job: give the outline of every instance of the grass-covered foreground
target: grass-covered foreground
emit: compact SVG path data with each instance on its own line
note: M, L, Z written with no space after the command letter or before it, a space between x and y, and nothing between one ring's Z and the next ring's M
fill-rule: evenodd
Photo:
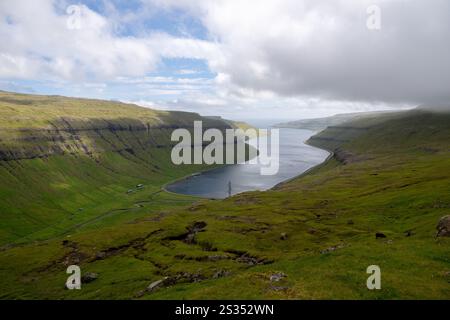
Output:
M0 298L39 299L269 299L387 299L450 298L450 238L436 237L436 226L440 217L450 214L450 114L412 111L375 118L363 119L328 129L311 139L311 144L334 151L334 157L308 174L284 184L272 191L246 193L223 200L202 200L161 192L160 187L169 181L198 170L191 167L175 167L170 164L168 150L161 142L140 147L154 131L141 130L148 136L141 136L132 130L100 130L108 144L94 135L79 138L94 142L90 148L99 152L60 152L42 157L2 160L2 170L1 209L2 250L0 254ZM83 284L81 290L65 290L66 268L72 264L80 265L83 274L96 273L95 281ZM380 265L382 277L382 290L369 291L366 286L368 265ZM382 233L385 237L376 239L375 233ZM161 140L168 135L161 133Z

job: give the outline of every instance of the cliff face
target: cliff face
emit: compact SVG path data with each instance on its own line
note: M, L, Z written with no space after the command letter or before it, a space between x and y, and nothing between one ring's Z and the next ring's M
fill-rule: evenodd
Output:
M339 127L343 124L347 122L355 121L361 119L376 118L385 114L390 113L386 111L376 112L361 112L355 113L337 114L333 116L328 117L308 119L304 119L283 123L277 124L276 127L283 128L293 128L310 130L318 132L331 127Z
M202 117L194 113L156 111L122 103L93 100L21 95L0 92L0 160L7 161L40 158L44 158L54 155L85 155L94 156L107 151L136 153L151 148L160 148L172 146L170 135L173 129L181 127L191 129L195 120L201 120L205 129L212 127L223 130L231 127L229 123L220 119Z
M335 159L344 164L356 162L382 154L396 154L400 153L414 155L430 154L449 151L450 123L450 113L441 112L431 108L418 108L412 110L379 114L377 117L362 118L350 121L337 126L332 126L310 138L308 142L312 145L333 151Z
M107 151L121 152L125 151L132 153L149 149L170 147L174 144L170 140L172 131L181 125L168 125L150 126L137 120L131 119L121 119L116 121L109 121L105 127L104 120L92 121L76 121L64 120L48 129L0 129L0 160L5 161L44 158L55 155L83 155L94 156ZM220 129L224 130L229 127L224 124L220 124Z

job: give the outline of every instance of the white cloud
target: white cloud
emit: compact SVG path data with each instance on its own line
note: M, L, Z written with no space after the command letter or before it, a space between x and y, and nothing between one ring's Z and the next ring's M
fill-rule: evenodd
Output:
M178 74L183 75L190 75L198 73L198 71L190 69L182 69L178 71Z
M208 114L259 116L270 117L274 114L285 117L315 116L346 111L381 109L450 100L450 42L450 2L446 0L262 0L256 1L232 0L141 0L145 7L139 12L120 12L112 5L108 5L102 15L81 5L80 29L67 28L67 13L58 11L57 0L25 1L0 1L0 78L11 80L17 79L64 80L68 82L108 83L104 86L84 86L105 94L112 94L108 84L120 87L123 93L126 85L136 91L135 98L127 97L127 101L153 101L148 105L196 111ZM136 36L122 36L117 33L126 23L135 23L162 9L169 12L173 9L181 10L202 23L207 32L207 40L195 39L188 30L180 37L145 29ZM215 79L191 78L196 70L180 69L177 77L155 75L162 58L189 58L206 60L211 72L216 75ZM374 3L380 6L382 15L381 30L375 32L366 29L367 7ZM169 100L159 101L160 96L167 96Z
M189 1L168 0L149 1L170 8L182 8L199 17L208 31L211 40L220 42L222 58L210 60L210 67L223 78L227 78L230 92L239 95L246 92L271 91L281 96L308 97L318 97L335 100L400 102L409 103L430 103L450 100L450 41L450 2L446 0L423 1L419 0L269 0L252 1L232 0ZM381 30L373 32L366 27L367 15L366 9L375 2L381 9L382 19Z
M70 80L80 80L98 78L104 79L119 76L142 76L155 69L161 57L185 57L203 59L211 59L219 55L213 43L192 39L179 39L163 33L152 33L148 36L139 38L118 36L114 33L113 22L83 5L79 5L79 14L57 13L54 1L48 0L35 1L17 0L0 2L0 72L0 77L5 78L39 79L48 78L60 78Z

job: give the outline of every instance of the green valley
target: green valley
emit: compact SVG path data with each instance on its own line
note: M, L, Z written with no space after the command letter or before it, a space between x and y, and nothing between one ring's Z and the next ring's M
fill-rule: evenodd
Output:
M206 166L174 166L170 160L170 132L175 128L191 128L194 120L202 120L207 127L224 129L237 124L211 117L205 118L193 113L156 111L116 102L47 96L20 95L0 92L0 245L0 299L11 299L448 299L450 295L450 237L437 237L438 220L450 213L450 112L422 109L360 117L328 128L309 139L309 144L333 152L333 157L305 174L265 192L247 192L222 200L208 200L164 192L162 187L169 182L210 167ZM67 278L66 267L74 264L79 265L83 274L96 275L83 283L81 290L67 290L64 285ZM366 288L367 268L371 265L381 266L382 289L371 291Z

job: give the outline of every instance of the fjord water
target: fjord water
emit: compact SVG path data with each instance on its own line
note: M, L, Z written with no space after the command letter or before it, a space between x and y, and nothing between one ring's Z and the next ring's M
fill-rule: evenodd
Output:
M278 174L265 176L260 174L260 164L242 164L230 165L204 172L174 183L165 188L169 191L182 194L191 195L207 198L223 199L229 196L229 184L231 181L231 193L232 195L248 191L262 190L267 190L284 181L299 175L312 167L321 163L326 159L329 154L327 151L310 146L304 143L304 142L315 133L313 131L298 129L280 129L279 150L279 169ZM255 138L248 142L253 145L255 144Z

